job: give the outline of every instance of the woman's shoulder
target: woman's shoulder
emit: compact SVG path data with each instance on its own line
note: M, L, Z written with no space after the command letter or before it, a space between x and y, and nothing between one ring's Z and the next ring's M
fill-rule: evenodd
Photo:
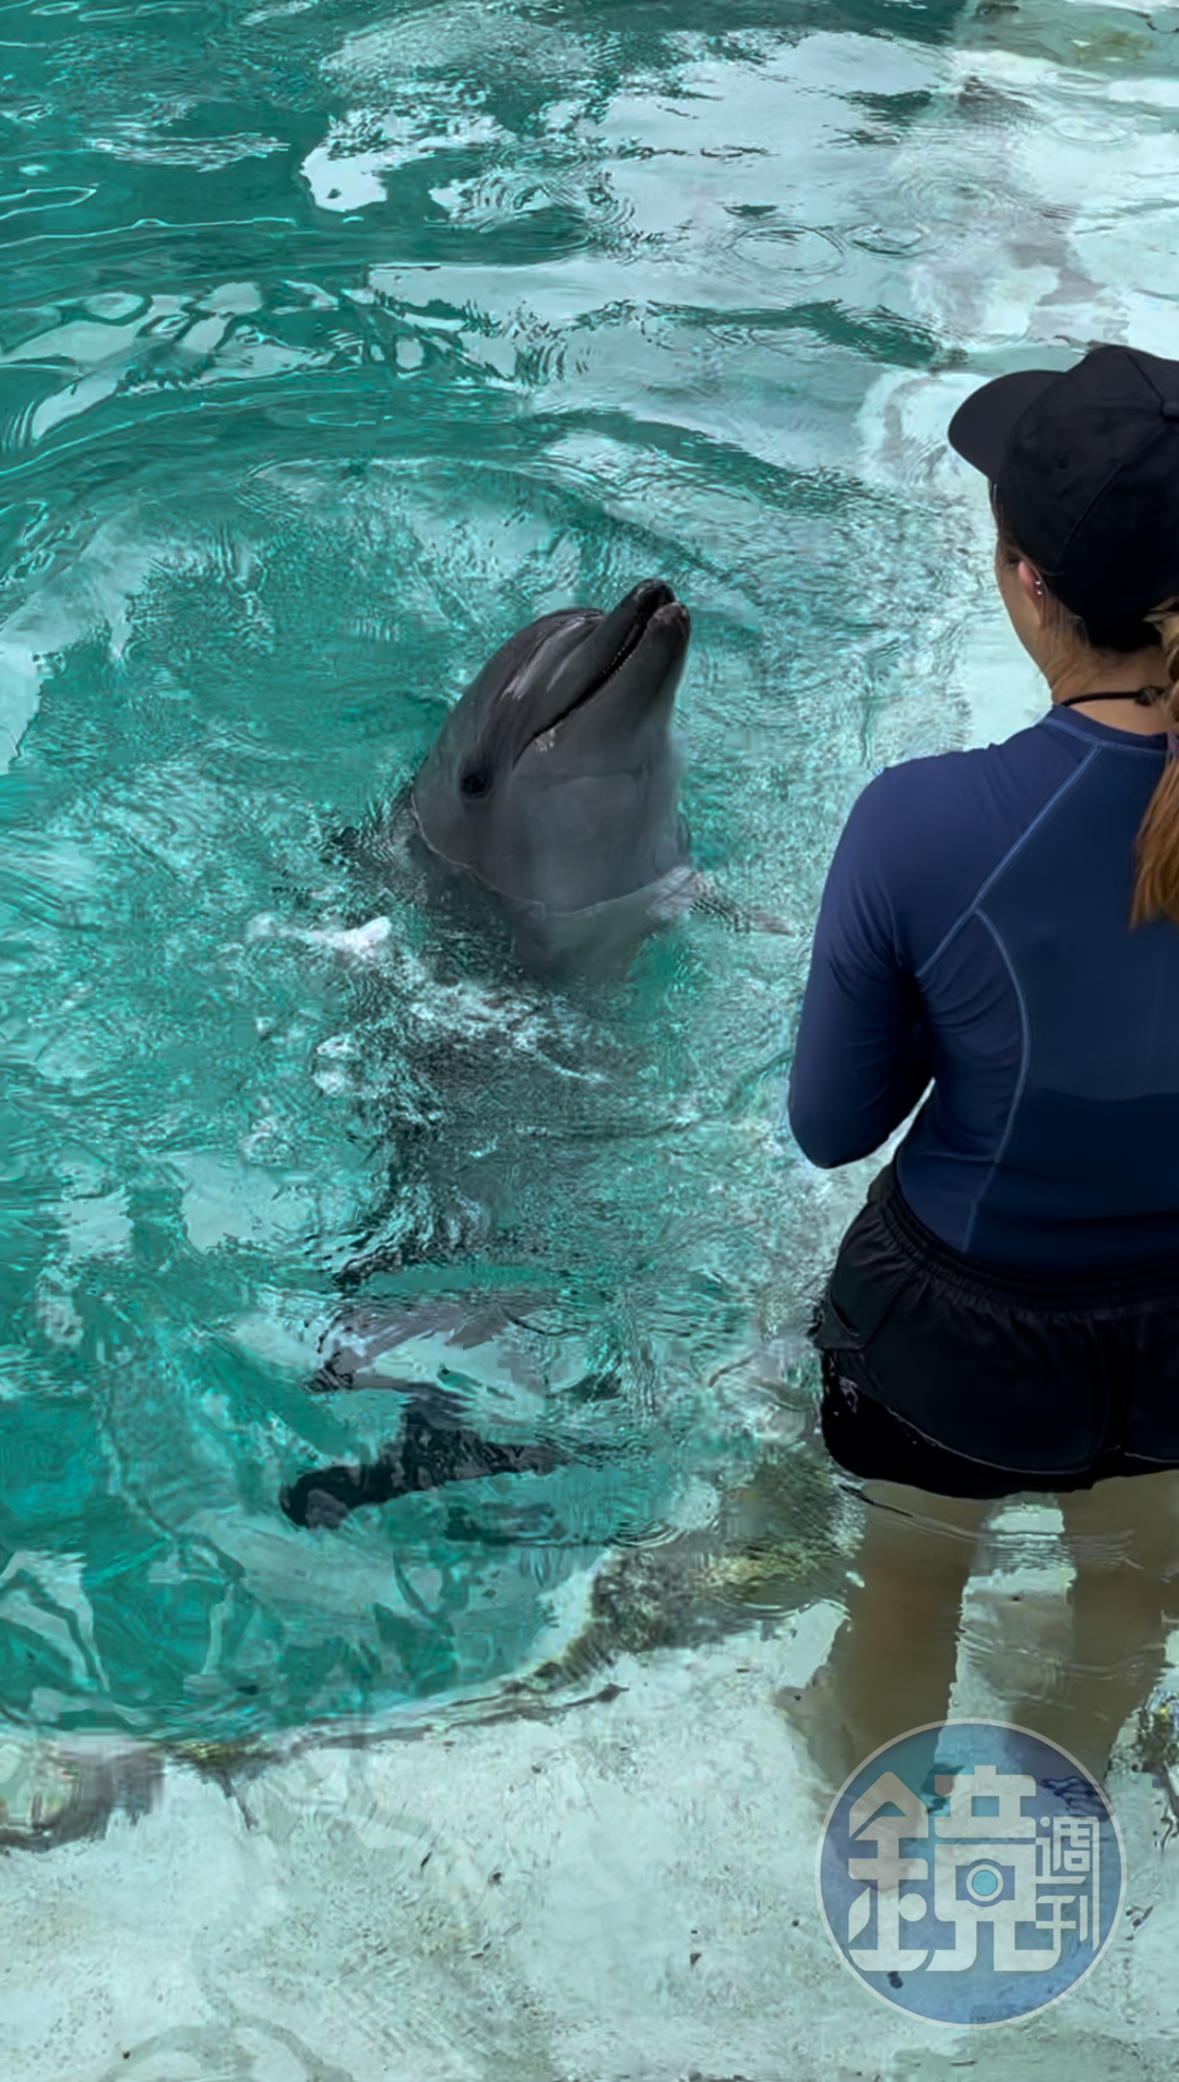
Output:
M1062 734L1043 728L1043 720L1003 740L978 747L949 750L898 762L878 771L858 799L852 813L863 821L887 826L916 816L927 829L945 825L958 830L963 815L990 823L1005 813L1006 820L1034 814L1067 777L1085 748Z
M1037 817L1076 764L1076 741L1036 725L1001 742L902 761L877 773L854 804L839 847L845 868L883 884L901 906L910 895L927 904L932 887L940 882L947 896L958 898L992 871Z

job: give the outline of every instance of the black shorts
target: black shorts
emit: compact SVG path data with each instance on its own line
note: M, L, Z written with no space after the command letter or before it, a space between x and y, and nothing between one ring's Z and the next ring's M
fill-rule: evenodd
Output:
M822 1435L836 1462L859 1479L901 1482L944 1495L979 1498L1086 1488L1109 1476L1146 1473L1179 1466L1179 1266L1170 1262L1068 1274L1035 1274L987 1265L951 1249L921 1224L905 1202L890 1165L878 1178L844 1239L810 1334L822 1357Z

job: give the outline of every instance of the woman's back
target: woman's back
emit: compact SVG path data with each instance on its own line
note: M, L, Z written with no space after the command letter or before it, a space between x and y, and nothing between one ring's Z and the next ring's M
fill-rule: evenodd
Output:
M1119 730L1059 708L1001 745L904 764L881 775L858 801L841 841L824 895L791 1081L790 1118L801 1147L821 1164L841 1163L874 1150L907 1113L935 1070L936 1083L899 1151L896 1175L917 1218L953 1248L998 1265L1045 1269L1143 1263L1179 1251L1179 931L1166 920L1130 930L1135 838L1163 766L1166 738Z
M853 810L825 890L795 1059L789 1115L804 1151L830 1166L874 1151L925 1096L894 1163L881 1168L844 1236L810 1328L821 1366L820 1430L833 1460L871 1502L842 1627L811 1705L811 1753L828 1779L832 1741L867 1759L897 1735L947 1720L959 1665L959 1626L977 1505L1036 1492L1058 1497L1075 1572L1068 1598L1073 1664L1063 1680L1039 1658L1028 1687L1003 1685L1005 1719L1063 1745L1061 1789L1087 1804L1108 1766L1114 1741L1163 1673L1174 1607L1179 1461L1179 363L1120 346L1094 348L1066 371L1022 369L990 379L957 407L949 442L987 480L996 527L994 577L1014 634L1047 681L1052 713L1001 745L895 767L869 786Z

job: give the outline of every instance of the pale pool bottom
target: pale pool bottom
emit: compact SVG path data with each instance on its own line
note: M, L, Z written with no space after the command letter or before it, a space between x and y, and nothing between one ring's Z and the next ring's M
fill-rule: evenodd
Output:
M1097 1972L1053 2010L998 2032L948 2032L890 2012L853 1986L820 1925L813 1883L821 1809L777 1697L824 1658L838 1613L822 1603L800 1617L702 1648L629 1657L524 1715L418 1729L419 1739L361 1741L304 1734L273 1764L157 1759L158 1781L101 1742L74 1745L75 1770L120 1788L139 1819L116 1810L102 1836L0 1858L0 1905L6 1936L0 1971L0 2049L6 2082L228 2082L381 2082L399 2073L427 2082L671 2082L671 2078L946 2078L967 2065L976 2077L1068 2077L1070 2082L1136 2082L1173 2073L1174 2001L1169 1918L1143 1915L1175 1894L1179 1849L1162 1841L1163 1796L1139 1773L1111 1784L1129 1858L1131 1912ZM1027 1653L1043 1647L1065 1587L1061 1570L1030 1573L1022 1622ZM997 1703L968 1665L961 1670L954 1711L987 1714ZM42 1809L48 1820L63 1753L38 1747ZM1008 1574L972 1584L973 1619L982 1609ZM13 1790L16 1741L3 1761ZM1006 1653L1021 1650L1005 1616Z

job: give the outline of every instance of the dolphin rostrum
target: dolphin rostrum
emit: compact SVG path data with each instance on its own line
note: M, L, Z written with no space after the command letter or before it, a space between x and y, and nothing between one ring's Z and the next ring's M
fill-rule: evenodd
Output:
M665 583L650 580L637 586L610 614L581 607L547 615L516 634L494 654L452 709L412 785L411 804L415 827L431 856L488 891L512 927L519 954L529 967L593 967L622 953L689 901L695 881L688 860L688 836L678 808L680 761L670 727L691 633L688 612Z

